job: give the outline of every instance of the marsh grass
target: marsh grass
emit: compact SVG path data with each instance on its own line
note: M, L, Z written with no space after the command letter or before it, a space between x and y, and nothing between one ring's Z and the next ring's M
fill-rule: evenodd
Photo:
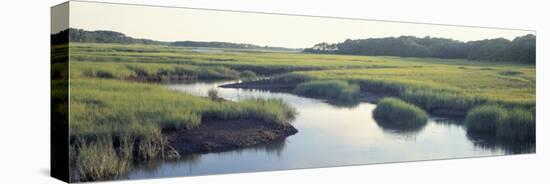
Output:
M534 142L536 138L536 130L535 117L533 113L523 109L515 108L516 109L509 110L507 115L505 119L501 122L497 128L496 134L497 138L516 141L520 142L527 141Z
M517 107L508 108L500 105L484 105L477 107L468 112L465 123L468 132L478 132L490 134L498 139L502 140L520 142L524 141L531 142L535 141L536 126L535 125L535 115L533 112L523 108Z
M123 76L136 76L135 71L124 69L127 65L147 71L147 75L168 80L173 79L201 79L213 77L246 79L250 72L263 76L267 75L287 73L273 78L273 82L300 83L316 80L339 80L359 85L361 90L372 90L399 97L428 111L439 109L448 109L454 111L461 111L463 115L470 109L479 105L490 103L527 106L534 107L535 101L535 73L534 66L510 63L476 62L458 59L412 58L356 56L321 54L281 53L261 52L242 52L204 53L192 52L193 48L144 45L95 44L80 43L72 43L70 46L73 63L93 65L110 66L112 70L104 68L100 71L107 71L116 77ZM102 72L91 72L98 76L110 76ZM226 69L214 69L208 67L225 67ZM227 69L244 72L232 72ZM116 66L111 65L122 65L122 69ZM197 75L197 71L204 74ZM70 67L79 67L77 64ZM130 72L130 74L118 74L123 73Z
M506 115L507 111L504 107L497 105L482 105L484 106L477 107L469 111L465 121L465 125L468 131L472 131L488 133L496 133L498 123L502 122Z
M242 119L240 120L248 119L259 120L265 122L286 125L293 119L297 113L295 109L287 104L283 101L279 99L269 99L249 98L251 99L246 99L239 102L239 105L235 105L231 103L221 103L215 106L211 106L211 107L203 111L203 118L206 119L224 120L231 119Z
M401 131L411 131L420 129L427 124L427 114L420 108L412 104L403 101L399 99L390 97L387 97L380 100L373 112L373 116L379 125L384 128L396 130Z
M76 172L72 179L76 176L79 181L84 181L101 180L112 179L123 176L129 168L132 160L126 157L117 155L117 151L113 148L111 139L101 139L94 142L81 144L74 147L71 149L74 151L78 150L77 153L73 153L74 165Z
M120 176L124 172L125 165L133 160L167 159L177 155L170 146L162 132L180 129L191 129L199 126L203 120L214 119L224 120L235 119L245 119L286 125L294 118L296 111L281 100L248 99L241 102L221 101L213 101L207 98L193 96L172 91L158 84L128 82L119 80L91 78L77 78L70 81L71 92L69 97L71 109L70 114L70 136L75 149L72 154L75 159L72 164L78 172L80 180L101 180Z
M247 81L256 80L258 77L255 72L248 70L246 70L240 73L240 78L243 80Z
M191 129L210 119L250 119L285 125L296 116L296 111L281 100L248 99L239 102L219 101L174 92L154 83L139 83L179 80L240 79L247 80L261 76L278 75L269 79L276 83L297 84L296 93L308 96L340 101L355 100L360 91L375 91L381 94L398 97L404 100L391 99L380 102L378 110L382 120L388 114L395 114L386 118L393 121L376 121L383 128L401 128L418 129L425 122L423 109L429 112L438 109L447 109L466 112L471 111L471 122L495 116L481 116L470 109L486 104L496 104L506 112L505 119L499 120L492 136L502 139L525 140L534 140L535 88L535 69L533 65L486 62L473 62L457 59L412 58L355 56L320 54L253 52L200 53L191 51L192 48L145 45L72 43L52 50L54 61L64 61L70 48L70 73L58 72L67 70L67 64L53 63L51 76L57 79L70 79L70 103L71 171L76 171L82 180L99 180L122 176L132 161L171 158L177 155L161 132L182 129ZM67 100L66 91L54 89L67 89L66 81L52 81L52 99L57 100ZM67 104L52 110L67 113ZM469 127L483 126L472 123Z
M445 109L465 112L469 109L478 104L484 103L484 100L476 97L462 94L445 91L421 90L406 90L403 92L401 92L399 96L404 100L408 102L416 105L424 109L429 112L435 110L441 109Z
M356 100L358 96L359 92L359 87L354 84L350 84L346 81L334 80L329 80L325 81L310 81L302 83L296 86L294 93L305 96L318 98L322 98L327 99L331 101L342 102L351 102Z
M380 94L384 96L394 96L416 105L429 112L445 112L450 115L463 116L474 107L485 104L498 104L508 107L520 107L528 109L535 108L535 83L534 68L526 66L514 66L515 70L523 74L509 76L495 75L495 71L500 72L509 70L506 64L498 65L491 63L479 66L470 64L467 70L457 68L450 64L430 63L428 58L423 68L414 67L403 64L399 67L363 69L345 69L314 71L300 71L278 76L274 81L291 81L300 79L304 82L323 80L338 80L356 84L360 86L360 90ZM485 70L486 65L491 66L491 70Z
M219 91L214 88L210 89L207 92L208 97L213 101L219 101L221 100L220 96Z
M120 79L133 79L156 82L163 81L197 80L198 79L237 79L241 74L237 71L221 66L203 66L199 67L190 65L162 64L153 64L133 63L129 64L121 63L102 63L100 64L92 62L74 62L71 66L71 77L76 78L82 77L93 78Z

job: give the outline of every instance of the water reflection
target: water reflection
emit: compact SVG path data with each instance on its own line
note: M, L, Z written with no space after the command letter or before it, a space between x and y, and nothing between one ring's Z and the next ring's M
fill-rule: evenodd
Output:
M278 156L279 157L281 156L286 145L286 140L279 140L277 141L276 141L266 145L262 145L255 147L254 148L254 149L264 151L268 153L271 153Z
M427 124L427 122L409 126L403 126L399 124L397 124L393 122L381 119L376 119L375 121L378 126L384 131L388 133L400 134L405 135L409 134L410 135L414 135L419 132L423 130Z
M146 178L214 174L320 167L408 161L457 158L499 155L517 153L534 152L534 147L504 144L467 133L463 127L461 119L430 117L427 123L417 127L406 129L385 124L374 120L372 113L376 106L370 103L360 103L347 106L341 106L322 100L301 97L291 94L271 91L221 88L216 87L230 82L207 82L166 85L170 89L199 96L206 96L209 89L215 88L219 90L221 97L229 100L238 101L248 98L280 98L298 110L298 115L292 123L300 132L283 140L269 144L243 149L224 152L195 155L188 155L178 161L161 161L137 168L129 173L129 178Z
M463 127L464 121L464 119L462 118L451 118L435 117L430 118L436 123L444 125L455 126L459 127Z
M233 160L227 160L227 158L246 158L246 156L263 154L269 156L276 156L270 158L277 158L281 157L283 151L287 141L283 140L279 140L268 144L234 150L220 153L198 154L183 155L180 159L175 160L155 161L150 161L133 165L135 170L126 177L132 179L157 177L161 176L164 177L198 175L205 174L205 171L218 171L214 173L228 173L232 171L235 172L243 168L239 165L239 159ZM219 164L220 160L225 160L230 162L224 163L225 167L210 167L210 169L205 170L205 166L209 167L213 160Z
M327 100L326 102L331 105L335 107L342 108L347 108L352 109L358 106L361 103L357 100L353 101L345 101L331 100Z
M481 148L495 150L504 150L508 154L514 154L531 153L535 152L536 148L536 143L532 142L521 142L507 141L498 139L493 135L484 134L473 131L466 131L468 139L473 142L474 145Z

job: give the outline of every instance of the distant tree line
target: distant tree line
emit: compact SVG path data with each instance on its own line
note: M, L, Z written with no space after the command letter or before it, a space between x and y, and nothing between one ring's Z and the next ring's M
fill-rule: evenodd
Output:
M123 33L112 31L88 31L81 29L68 28L70 29L61 32L57 34L52 35L52 40L59 40L58 37L62 37L61 34L68 34L68 39L72 42L100 43L107 43L130 44L141 44L164 45L180 46L195 47L208 47L227 48L250 49L265 49L270 50L293 51L299 51L302 49L294 49L279 47L261 46L250 44L235 43L223 42L210 42L188 41L165 42L146 39L138 39L127 36Z
M111 31L88 31L81 29L77 29L69 28L69 38L70 42L77 42L100 43L108 43L131 44L148 44L163 45L167 45L169 42L164 42L147 39L137 39L127 36L123 33Z
M322 53L356 55L384 56L419 57L451 58L460 58L474 60L505 61L509 61L534 64L536 56L536 35L529 34L510 40L499 38L465 42L444 38L425 37L421 38L412 36L360 39L353 40L349 38L343 42L334 44L324 43L317 44L311 48L304 49L303 52L310 53ZM210 42L188 41L165 42L146 39L138 39L127 36L123 33L112 31L88 31L81 29L70 28L55 34L51 34L51 44L54 45L72 42L105 43L134 44L145 44L199 47L233 48L244 49L259 49L289 51L297 51L300 49L294 49L279 47L260 46L251 44L233 43L225 42Z
M517 37L511 41L503 38L489 39L465 42L444 38L436 38L428 37L420 38L412 36L360 39L353 40L348 39L343 42L334 44L322 43L317 44L311 48L303 49L307 53L323 53L340 54L357 55L380 56L422 57L450 58L460 58L474 60L503 61L508 61L535 64L536 52L536 36L531 34Z
M295 49L280 47L262 46L251 44L236 43L224 42L212 42L190 41L177 41L172 43L171 44L171 45L176 46L197 47L207 47L226 48L247 49L261 49L272 50L291 51L299 51L302 49Z

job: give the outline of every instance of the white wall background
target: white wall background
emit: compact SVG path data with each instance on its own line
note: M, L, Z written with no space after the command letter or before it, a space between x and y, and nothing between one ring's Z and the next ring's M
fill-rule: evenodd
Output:
M537 154L514 156L403 163L317 169L239 174L116 182L121 183L230 183L249 184L314 183L482 183L549 183L550 158L548 117L545 117L545 110L550 109L548 99L549 89L548 74L541 72L550 70L547 60L548 56L550 27L548 19L548 6L543 1L531 0L502 1L494 0L483 1L475 0L446 1L430 0L401 1L395 0L372 1L352 0L332 0L328 1L312 0L191 0L184 1L167 0L100 0L108 2L130 3L173 6L295 14L387 20L507 28L533 29L537 31L537 107L538 111L537 124ZM0 13L0 94L0 183L62 183L49 177L49 19L49 7L64 1L52 0L21 1L2 1Z

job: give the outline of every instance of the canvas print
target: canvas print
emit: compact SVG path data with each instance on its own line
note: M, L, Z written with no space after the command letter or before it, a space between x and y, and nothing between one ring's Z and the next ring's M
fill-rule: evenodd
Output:
M531 30L476 27L258 13L186 8L70 1L53 7L51 36L52 176L68 182L76 182L189 176L403 162L535 153L536 149L536 55L536 33Z

